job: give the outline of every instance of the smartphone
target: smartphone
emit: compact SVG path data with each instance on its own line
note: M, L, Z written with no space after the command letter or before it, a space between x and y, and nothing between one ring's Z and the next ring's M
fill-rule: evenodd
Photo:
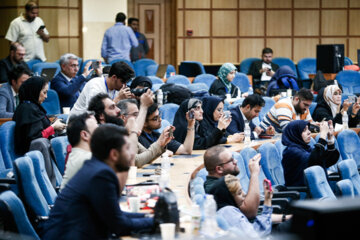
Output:
M189 115L189 119L194 119L195 115L194 117L194 110L190 110Z
M45 25L41 25L43 26L40 26L38 30L42 30L45 29Z
M230 118L231 116L231 112L229 111L224 111L224 115L226 119Z
M267 189L271 192L272 192L272 185L270 180L266 179L264 179L264 183L265 183Z
M348 97L349 103L353 103L352 104L356 102L357 100L356 96L350 96Z
M169 137L172 138L173 136L173 128L170 128L169 131Z
M101 64L97 61L93 61L92 64L92 69L96 69L99 68L99 64Z

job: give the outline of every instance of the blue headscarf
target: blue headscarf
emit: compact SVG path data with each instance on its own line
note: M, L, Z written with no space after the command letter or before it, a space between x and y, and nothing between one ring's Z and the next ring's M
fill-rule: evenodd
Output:
M224 63L221 67L218 72L218 76L220 79L224 84L228 90L229 94L230 93L232 88L231 83L227 78L227 76L231 71L236 70L236 67L231 63Z
M310 153L311 151L311 147L306 143L304 141L302 137L302 133L306 127L310 125L311 124L307 121L301 120L294 120L296 121L291 121L285 128L282 135L282 144L288 147L300 147L306 151Z
M221 98L213 96L208 96L210 97L205 97L202 99L203 101L204 120L208 122L213 126L217 126L217 121L214 120L213 115L213 114L219 103L223 101Z

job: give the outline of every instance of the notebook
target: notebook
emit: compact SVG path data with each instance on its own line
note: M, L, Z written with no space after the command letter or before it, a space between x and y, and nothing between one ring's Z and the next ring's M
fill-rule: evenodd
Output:
M45 68L43 69L42 69L41 73L41 77L45 78L49 83L53 78L57 70L57 68Z
M160 78L164 78L165 73L166 75L168 64L159 64L156 74L156 76Z

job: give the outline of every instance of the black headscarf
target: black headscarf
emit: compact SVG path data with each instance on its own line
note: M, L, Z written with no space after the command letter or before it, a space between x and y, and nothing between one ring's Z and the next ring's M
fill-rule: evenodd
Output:
M188 124L186 118L186 112L194 108L199 104L201 104L200 100L195 98L191 98L184 101L180 104L180 106L175 115L173 126L175 126L174 136L175 138L178 142L183 143L186 137L186 133L188 132L183 129L186 129Z
M130 86L130 89L134 89L135 88L141 84L145 84L146 87L152 88L152 83L150 79L151 78L149 78L145 76L139 76L134 79L133 80Z
M236 207L237 205L225 182L225 177L221 177L221 178L217 180L215 184L213 185L209 191L209 195L210 194L214 195L214 198L216 202L218 211L219 210L223 207L230 206L234 206Z
M221 98L213 96L208 96L210 97L204 97L203 100L203 104L204 118L203 122L204 121L215 127L216 125L217 127L217 121L214 120L213 115L214 112L220 102L224 102L223 101Z
M283 132L282 137L282 144L289 147L290 146L297 146L302 148L306 151L310 153L311 151L311 147L306 143L304 141L302 137L302 133L306 127L310 125L311 124L307 121L301 120L294 120L296 121L292 121L288 124Z

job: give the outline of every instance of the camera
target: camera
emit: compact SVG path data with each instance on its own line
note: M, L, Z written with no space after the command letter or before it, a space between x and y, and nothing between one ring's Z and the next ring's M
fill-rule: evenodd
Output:
M139 97L149 89L148 87L143 87L145 88L135 88L130 90L132 94L133 94L137 97Z
M92 69L94 69L94 70L98 68L99 68L100 64L101 63L97 61L93 61L92 64Z
M153 91L154 95L153 98L155 103L162 104L168 103L167 102L167 92L162 92L162 90L160 94L160 88L158 91L154 92ZM135 88L130 90L131 93L135 95L133 96L139 97L146 92L148 91L146 90L151 89L148 87L143 87L145 88ZM162 101L161 103L158 101Z

